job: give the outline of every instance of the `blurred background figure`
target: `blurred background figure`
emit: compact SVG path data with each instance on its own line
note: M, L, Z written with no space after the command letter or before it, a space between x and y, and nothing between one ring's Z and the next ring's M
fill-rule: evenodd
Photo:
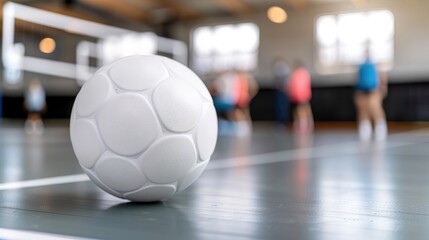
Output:
M275 115L277 123L284 124L288 122L290 106L286 91L285 92L286 87L285 87L290 74L290 68L288 62L283 59L279 58L274 61L272 66L272 70L274 78L274 81L276 85L275 110Z
M45 91L41 83L38 79L33 79L29 84L26 90L25 95L24 106L28 113L26 122L25 123L25 129L27 133L32 134L39 134L43 133L44 127L41 115L46 111L46 96Z
M220 134L228 134L247 135L251 134L252 127L249 106L251 99L255 96L258 91L258 85L252 76L248 73L241 70L235 70L233 71L228 71L219 75L214 81L211 88L211 91L213 95L214 104L220 118L219 129Z
M242 70L236 70L235 84L236 100L236 105L234 109L234 119L236 123L237 127L237 135L250 135L252 131L252 123L249 106L251 101L256 95L259 89L257 82L255 80L251 74Z
M359 66L356 86L355 101L357 111L358 131L360 139L365 141L370 140L373 134L373 128L374 130L374 136L375 140L384 140L387 135L387 126L384 111L382 105L383 98L387 95L387 79L384 74L379 73L375 64L372 60L368 48L365 52L365 61Z
M287 84L287 90L288 96L290 100L293 105L293 127L295 131L300 132L308 132L312 131L314 125L313 121L313 117L310 103L311 97L311 80L310 75L299 60L295 61L294 69L291 75Z
M235 94L234 89L235 79L235 75L233 71L227 71L218 75L214 80L210 87L210 91L213 97L213 101L219 118L219 134L224 135L233 134L234 130L233 117L233 111L235 107Z

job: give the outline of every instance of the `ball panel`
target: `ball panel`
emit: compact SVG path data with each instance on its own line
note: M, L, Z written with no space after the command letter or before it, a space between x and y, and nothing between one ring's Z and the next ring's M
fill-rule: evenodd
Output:
M112 189L108 187L103 183L100 180L96 175L95 173L90 170L83 168L84 172L88 175L92 182L102 189L103 190L108 193L116 197L122 198L122 196L119 192L115 191Z
M199 154L201 160L205 160L209 159L213 152L215 148L217 139L217 117L216 112L212 104L205 104L204 108L204 112L199 124L198 129L196 133L196 143Z
M124 192L136 190L144 184L146 180L141 172L138 167L125 158L115 157L110 157L106 158L101 158L97 163L95 167L95 171L100 180L109 187L117 191Z
M97 160L104 150L104 145L101 140L97 132L96 126L92 121L79 119L73 121L71 125L71 140L74 151L78 160L80 164L87 168L92 168Z
M106 100L110 96L114 93L111 81L101 74L95 74L90 80L85 83L77 96L76 101L76 107L78 115L84 117L88 116L95 112Z
M139 153L146 149L157 137L161 132L161 128L153 110L143 96L135 93L122 93L114 96L106 103L100 111L97 118L100 133L105 143L111 150L120 155L131 156Z
M190 130L196 126L202 111L202 99L194 89L185 82L184 82L179 79L170 78L159 85L154 92L153 98L153 102L155 106L155 109L162 122L168 130L175 132L185 132Z
M162 63L160 59L153 56L148 56L138 55L140 56L135 56L124 58L113 64L109 71L109 75L116 84L120 87L125 90L134 91L140 91L145 90L153 86L160 81L168 77L168 72Z
M163 62L169 71L173 73L174 76L179 77L185 81L195 89L207 100L211 102L212 102L212 99L210 94L207 88L201 79L191 70L187 67L180 63L175 61L168 58L163 57Z
M142 168L145 175L151 182L163 184L170 183L180 180L186 175L196 162L197 158L196 150L193 142L190 137L182 135L183 136L168 136L158 141L148 149L142 160Z
M194 167L186 176L178 185L178 189L177 192L178 192L182 191L188 187L198 179L205 169L206 168L209 161L204 161L206 162L203 162Z
M134 192L125 194L124 198L137 202L150 202L159 201L167 198L174 194L176 190L175 186L171 185L151 185L153 186L148 186Z

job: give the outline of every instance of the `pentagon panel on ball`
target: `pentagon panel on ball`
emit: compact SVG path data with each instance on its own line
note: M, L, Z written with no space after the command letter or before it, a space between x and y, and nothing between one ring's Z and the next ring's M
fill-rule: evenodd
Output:
M203 173L215 148L217 137L217 119L212 100L208 91L201 79L187 67L171 59L154 55L137 55L120 59L101 68L84 85L78 94L73 107L70 124L71 141L77 158L84 171L97 186L114 196L138 202L147 202L163 200L188 187Z

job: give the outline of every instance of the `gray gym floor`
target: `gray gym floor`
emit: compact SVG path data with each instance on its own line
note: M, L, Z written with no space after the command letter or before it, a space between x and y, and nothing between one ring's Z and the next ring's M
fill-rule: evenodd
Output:
M286 129L266 124L256 124L253 136L249 138L226 136L219 137L217 147L208 168L194 185L164 202L148 204L134 204L111 196L100 190L83 175L72 150L66 123L48 124L43 135L27 135L20 125L3 123L0 134L0 239L79 239L84 238L107 239L338 239L429 239L429 130L422 126L391 127L391 134L386 142L359 143L352 125L339 127L334 125L317 128L313 135L295 135Z

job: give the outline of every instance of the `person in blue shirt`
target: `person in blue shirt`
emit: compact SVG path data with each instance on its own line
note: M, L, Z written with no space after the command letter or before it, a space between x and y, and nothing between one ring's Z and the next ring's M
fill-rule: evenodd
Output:
M383 74L379 72L376 65L372 60L368 50L366 50L365 59L359 66L357 76L357 81L355 87L355 102L357 111L358 131L360 139L366 141L374 137L375 140L384 140L387 136L387 127L385 115L382 103L383 99L386 95L387 91L387 84L386 79Z

